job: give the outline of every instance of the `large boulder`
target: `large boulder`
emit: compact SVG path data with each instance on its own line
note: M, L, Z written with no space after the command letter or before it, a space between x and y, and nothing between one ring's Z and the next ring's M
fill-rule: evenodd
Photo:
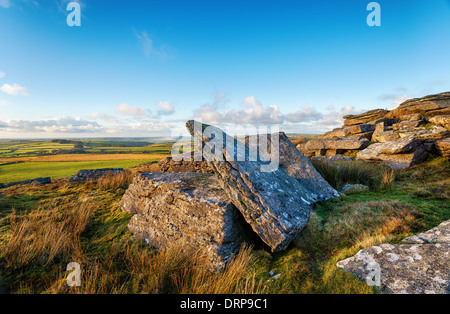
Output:
M271 149L272 145L278 145L279 161L280 168L286 172L292 177L298 180L300 184L309 190L313 199L322 200L327 200L339 196L338 192L326 181L314 167L308 158L303 155L289 139L284 132L273 134L267 134L248 136L245 139L245 143L251 150L258 151L260 156L264 159L271 160ZM275 135L277 138L275 144L272 139Z
M436 228L425 233L405 239L404 242L410 244L383 244L363 249L354 256L337 263L338 267L357 276L370 285L386 292L400 294L450 294L450 269L449 265L450 255L450 221L447 221Z
M233 253L237 252L243 239L245 224L241 215L221 187L216 176L210 174L196 173L137 173L132 183L120 203L121 209L129 213L134 214L128 226L129 230L136 236L145 240L149 244L158 249L167 248L176 244L205 249L211 258L211 263L214 267L221 268Z
M203 148L203 157L208 160L218 177L222 187L226 191L232 202L241 212L244 218L254 231L274 252L285 249L291 242L303 229L306 225L311 211L311 206L316 200L302 184L279 167L273 165L262 159L254 161L248 156L257 156L257 152L251 150L243 143L238 143L236 139L228 135L218 128L196 122L192 120L187 122L186 127L198 145Z
M403 103L397 108L389 113L386 117L393 118L398 118L404 115L416 114L419 113L422 117L426 117L440 115L445 115L450 114L450 92L445 92L420 98L407 100Z

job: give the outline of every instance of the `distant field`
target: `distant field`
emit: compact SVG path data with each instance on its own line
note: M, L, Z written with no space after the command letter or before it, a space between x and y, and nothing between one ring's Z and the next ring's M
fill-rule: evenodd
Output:
M95 161L73 162L27 162L0 166L0 183L8 183L32 179L40 177L50 177L53 179L72 176L79 170L88 169L115 168L130 168L149 161L157 161L160 159L155 159L114 160L104 161Z
M56 155L39 156L29 157L22 157L0 158L0 163L21 162L74 162L97 161L115 161L138 160L153 160L162 159L170 155L168 154L159 154L154 154L78 154Z
M89 154L168 154L173 144L174 143L161 143L153 144L149 142L126 141L88 140L90 141L79 140L83 145L82 152ZM49 141L0 141L0 158L17 158L50 155L49 154L55 155L66 154L75 148L73 143L65 144Z
M26 140L0 141L0 183L7 183L27 180L42 177L49 177L53 179L72 176L79 170L88 169L113 168L130 168L146 162L157 161L169 156L173 143L153 143L149 141L118 139L113 140L101 139L95 140L79 140L75 141L63 140L56 141L46 140ZM75 146L77 142L83 143L81 148Z

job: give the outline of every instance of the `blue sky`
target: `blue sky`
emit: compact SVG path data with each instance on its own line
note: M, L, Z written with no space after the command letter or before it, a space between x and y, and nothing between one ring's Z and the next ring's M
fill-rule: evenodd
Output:
M406 99L450 90L450 0L403 0L377 1L381 8L381 27L370 27L366 24L368 0L264 1L211 0L207 1L143 0L120 1L112 0L81 0L81 27L69 27L66 22L68 0L0 0L0 138L33 137L60 137L149 136L168 135L183 127L186 120L193 118L225 127L248 129L250 125L276 125L288 133L321 133L340 126L343 115L379 108L393 108Z

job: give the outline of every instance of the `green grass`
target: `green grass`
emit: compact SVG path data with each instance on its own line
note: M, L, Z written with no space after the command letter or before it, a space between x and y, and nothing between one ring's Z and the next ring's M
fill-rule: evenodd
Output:
M97 154L99 153L114 154L118 153L147 154L155 153L164 154L170 152L173 143L160 143L152 144L152 142L131 140L108 140L80 140L85 146L83 150L87 153ZM17 157L25 157L38 156L46 154L50 154L54 151L62 150L69 151L74 148L74 144L64 144L54 143L49 140L45 141L31 140L29 141L0 141L0 158ZM114 146L112 147L102 147L102 145ZM128 146L126 147L117 147L119 146Z
M138 165L152 160L144 159L146 160L128 160L106 161L71 162L29 162L0 166L0 182L6 184L12 182L17 182L42 177L50 177L53 179L72 176L79 170L88 169L115 168L127 168L134 167Z

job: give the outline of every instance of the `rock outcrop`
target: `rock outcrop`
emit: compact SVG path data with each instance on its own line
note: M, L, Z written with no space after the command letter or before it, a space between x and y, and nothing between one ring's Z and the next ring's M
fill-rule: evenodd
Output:
M387 243L363 249L354 256L345 260L338 262L337 266L359 277L370 285L387 292L398 294L450 294L450 221L448 221L427 232L406 239L402 242L409 244L392 245Z
M305 143L300 144L297 148L308 158L313 158L318 156L355 155L364 160L374 160L386 163L394 168L405 168L423 162L426 158L428 153L448 157L448 151L446 139L450 137L450 92L449 92L406 101L393 111L381 110L374 110L358 115L345 116L344 126L319 136ZM377 143L395 143L401 139L411 137L420 140L423 145L419 145L409 152L400 152L378 153L378 147L385 147Z
M447 92L439 94L431 95L420 98L407 100L394 110L388 113L387 116L389 118L398 118L404 115L416 114L420 114L423 118L428 117L440 115L445 115L450 114L450 92Z

